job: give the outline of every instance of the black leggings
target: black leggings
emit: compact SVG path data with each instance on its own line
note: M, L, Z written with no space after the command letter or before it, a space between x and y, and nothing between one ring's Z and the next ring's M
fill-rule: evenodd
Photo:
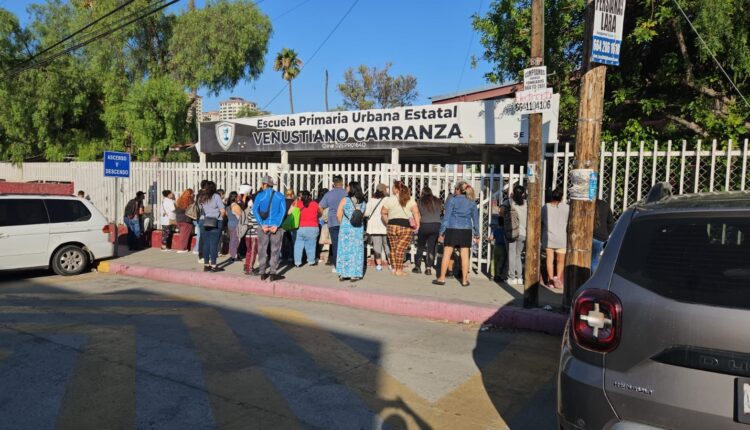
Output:
M415 266L419 269L425 250L427 253L425 269L433 268L435 261L436 247L441 223L424 223L420 225L417 237L417 248L415 260Z

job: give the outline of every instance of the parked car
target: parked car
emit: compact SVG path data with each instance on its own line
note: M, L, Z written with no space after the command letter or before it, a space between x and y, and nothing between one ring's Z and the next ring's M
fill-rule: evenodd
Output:
M82 273L96 260L111 257L113 253L113 245L110 241L110 228L104 216L87 200L75 197L43 195L0 195L0 270L40 268L50 268L59 275L74 275Z
M598 269L575 297L563 341L558 378L557 414L560 429L727 429L750 430L750 416L750 192L732 192L663 197L631 208L622 215L607 243Z

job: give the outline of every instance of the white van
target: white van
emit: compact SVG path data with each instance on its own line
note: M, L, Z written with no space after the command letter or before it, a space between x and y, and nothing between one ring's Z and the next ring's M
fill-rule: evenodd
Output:
M113 256L113 245L110 241L110 227L105 218L93 205L90 201L75 197L44 195L0 195L0 270L28 269L33 268L50 268L57 274L66 276L80 274L96 260L107 258Z

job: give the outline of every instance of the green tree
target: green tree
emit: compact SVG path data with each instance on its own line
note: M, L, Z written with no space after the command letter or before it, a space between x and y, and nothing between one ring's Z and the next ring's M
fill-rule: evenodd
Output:
M282 75L282 79L288 81L290 108L290 113L294 113L292 89L292 80L298 76L301 70L302 62L295 51L284 47L277 55L274 62L274 71L281 71Z
M5 107L0 112L0 158L18 163L27 160L97 159L104 149L130 150L137 159L163 159L171 146L189 141L196 130L185 121L187 108L192 104L199 87L215 94L244 80L255 80L262 71L271 31L270 20L249 0L208 0L204 8L196 9L193 4L180 13L162 11L149 16L98 41L59 58L43 68L36 68L17 74L9 72L10 68L40 52L80 28L122 4L121 0L74 1L46 0L30 7L31 17L29 25L23 29L14 15L0 8L0 99ZM101 21L98 27L87 30L87 34L93 34L152 4L152 0L135 0L120 12Z
M388 108L411 105L418 95L416 90L417 80L413 75L401 75L393 77L388 73L393 64L388 62L383 69L361 65L357 69L357 77L353 68L349 68L345 71L343 83L337 84L343 98L343 108L360 110L376 108Z
M692 135L700 137L735 138L750 132L750 110L737 95L674 4L670 1L636 0L627 3L620 66L608 69L603 132L604 139L653 139L684 138ZM584 0L556 0L545 3L545 58L551 86L561 94L560 134L569 139L575 134L579 75L582 53ZM700 0L680 0L681 4L699 32L743 93L750 93L750 0L717 0L707 3ZM479 32L485 51L482 57L492 65L492 69L486 76L488 81L495 83L519 79L522 69L527 66L530 43L530 0L494 0L485 16L473 16L473 27Z

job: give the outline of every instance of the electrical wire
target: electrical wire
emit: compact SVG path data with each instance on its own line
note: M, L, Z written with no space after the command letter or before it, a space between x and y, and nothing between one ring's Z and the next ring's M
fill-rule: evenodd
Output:
M168 0L170 1L160 0L144 9L139 10L124 17L125 22L121 24L113 23L108 27L94 35L83 41L79 42L60 51L50 55L34 63L27 62L10 71L11 74L17 75L24 71L37 67L43 67L49 64L56 59L71 52L112 34L117 31L169 6L181 0ZM136 16L130 19L128 18Z
M739 95L744 102L747 107L750 108L750 103L745 97L725 70L719 62L713 52L708 46L702 37L685 12L677 1L678 0L673 0L675 4L693 31L695 33L705 49L707 50L718 67L724 75L734 89Z
M50 46L37 53L26 61L30 62L49 51L58 46L62 44L95 25L99 22L105 19L123 9L135 1L136 0L127 0L122 4L109 12L89 23L83 27L67 36Z
M300 69L300 74L304 70L305 66L310 63L344 21L359 2L361 0L355 0L345 13L313 53L302 66ZM266 110L270 104L272 104L282 93L286 87L285 83L276 94L269 102L264 105L263 110Z
M460 86L462 82L470 53L474 40L476 32L472 28L469 45L467 47L465 58L461 71L458 83L456 88L456 92L460 90ZM477 12L477 17L481 12L483 4L483 0L480 0L479 5Z
M296 10L310 1L311 0L305 0L300 3L286 11L277 16L273 18L272 17L272 21L276 21Z

